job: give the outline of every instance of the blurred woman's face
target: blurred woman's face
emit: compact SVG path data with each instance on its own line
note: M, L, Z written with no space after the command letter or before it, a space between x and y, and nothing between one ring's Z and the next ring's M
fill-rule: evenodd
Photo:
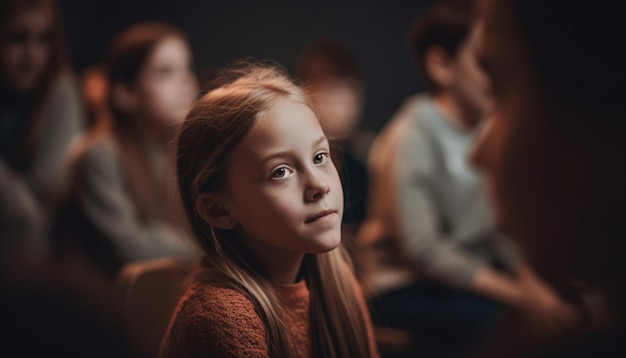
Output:
M463 117L464 125L469 128L476 128L480 121L484 119L485 110L490 106L490 98L488 94L489 82L487 78L478 65L476 58L476 47L479 39L478 36L482 31L482 24L478 23L477 25L473 26L466 38L460 45L456 53L451 62L450 73L452 75L448 90L465 114Z
M533 67L509 1L495 0L483 0L481 9L485 24L478 55L491 81L494 105L473 153L473 161L485 172L495 207L498 223L506 234L517 240L534 268L547 279L557 283L572 278L583 278L599 267L606 252L607 241L601 231L606 206L601 204L611 193L610 175L605 174L600 163L605 163L608 153L590 128L588 120L581 121L567 110L547 101Z
M161 41L155 48L141 71L133 88L138 101L137 114L140 120L146 121L148 126L156 127L161 130L166 130L178 127L184 119L194 103L198 90L197 80L191 69L192 58L190 50L186 42L178 36L171 36Z
M2 37L0 41L0 74L2 78L11 89L21 93L27 93L33 90L39 85L52 53L52 27L53 17L50 10L44 7L35 7L18 11L17 16L10 19L7 24L2 24Z
M359 80L353 79L346 79L337 78L333 79L320 80L313 86L312 91L314 97L317 101L318 109L320 113L320 121L324 131L328 138L332 140L337 139L344 139L350 137L355 131L360 120L363 104L363 87Z

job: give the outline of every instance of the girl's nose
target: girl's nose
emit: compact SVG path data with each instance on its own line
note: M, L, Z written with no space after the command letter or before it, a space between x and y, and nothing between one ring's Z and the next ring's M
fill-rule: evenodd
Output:
M305 197L306 201L316 201L321 199L330 191L330 187L325 179L318 173L311 173L309 179L307 183L307 187L305 191Z

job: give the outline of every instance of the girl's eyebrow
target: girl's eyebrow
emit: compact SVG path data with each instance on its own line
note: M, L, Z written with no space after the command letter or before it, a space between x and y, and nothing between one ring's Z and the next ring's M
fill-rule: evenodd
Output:
M326 136L322 136L316 140L313 144L313 147L316 147L324 143L325 142L327 142L327 138Z
M293 155L293 151L289 150L284 150L286 151L280 151L273 153L270 154L262 158L259 163L259 166L262 166L269 161L276 158L288 158L292 156ZM327 138L325 136L321 136L314 142L313 143L312 147L317 147L326 142L327 142Z
M268 162L273 159L280 158L287 158L291 157L292 153L292 151L288 150L284 151L281 151L273 153L270 154L261 159L260 163L259 161L259 166L262 166Z

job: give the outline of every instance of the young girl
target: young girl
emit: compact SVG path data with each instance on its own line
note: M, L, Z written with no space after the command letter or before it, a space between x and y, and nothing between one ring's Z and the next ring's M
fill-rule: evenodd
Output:
M328 142L307 98L300 89L278 70L272 67L254 65L247 68L228 71L223 85L207 93L189 114L179 137L177 167L182 200L197 242L204 251L204 259L180 302L162 346L162 357L217 356L260 357L366 357L377 356L370 321L362 295L339 247L343 203L342 190L337 171L330 159Z
M173 152L170 144L174 134L195 100L197 83L190 69L191 54L186 40L177 29L164 24L149 23L134 25L118 36L111 45L105 63L108 85L108 100L112 120L107 123L108 116L102 116L87 135L73 147L68 168L69 180L61 196L61 207L56 221L55 232L65 253L79 253L109 278L114 278L120 267L130 261L172 255L184 255L189 251L177 236L175 219L166 193L173 192L174 184L166 179L175 177L167 171L173 167Z

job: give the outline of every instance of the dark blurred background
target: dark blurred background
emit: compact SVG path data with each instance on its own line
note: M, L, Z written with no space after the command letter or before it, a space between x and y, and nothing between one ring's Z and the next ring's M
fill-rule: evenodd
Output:
M362 128L377 131L398 107L403 98L422 89L407 51L406 39L409 25L433 0L401 1L381 1L368 3L328 1L263 1L241 0L224 2L206 1L168 1L112 0L106 1L60 0L74 67L79 71L102 60L107 45L114 36L127 26L140 21L162 21L174 24L185 31L192 45L197 69L222 66L237 58L250 57L277 61L293 73L296 55L311 42L321 39L331 39L345 44L361 61L366 88Z

